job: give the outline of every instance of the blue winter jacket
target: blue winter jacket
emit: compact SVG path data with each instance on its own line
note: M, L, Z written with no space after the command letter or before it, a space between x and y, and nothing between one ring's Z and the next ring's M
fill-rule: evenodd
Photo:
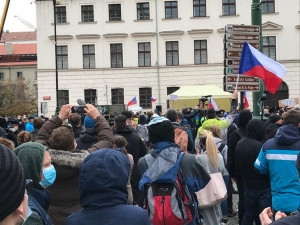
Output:
M262 174L270 174L271 187L272 191L272 207L278 211L287 212L296 212L300 204L300 186L298 173L295 164L297 157L297 155L300 151L300 129L293 125L287 125L279 128L274 138L269 140L264 144L254 165Z
M108 149L102 149L90 154L83 162L80 169L79 183L80 201L81 205L84 209L73 214L68 217L67 225L97 225L101 224L110 225L147 225L151 224L150 220L145 210L139 207L127 205L127 184L130 167L129 159L126 155L116 150Z
M26 124L25 130L30 133L30 132L34 130L34 127L32 123L28 121Z

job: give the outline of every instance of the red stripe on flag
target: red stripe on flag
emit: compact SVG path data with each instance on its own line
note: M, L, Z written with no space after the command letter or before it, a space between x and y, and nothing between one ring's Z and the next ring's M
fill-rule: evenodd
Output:
M244 73L243 74L243 75L252 76L258 77L264 80L265 84L267 89L270 93L275 94L282 81L283 80L273 73L267 70L263 67L259 65L257 65L250 70Z

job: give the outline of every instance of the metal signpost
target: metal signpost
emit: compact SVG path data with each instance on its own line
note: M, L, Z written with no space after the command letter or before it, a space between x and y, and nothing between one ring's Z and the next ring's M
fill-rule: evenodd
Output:
M254 92L260 90L259 80L258 78L241 75L238 74L240 59L242 52L243 45L245 41L247 42L255 48L258 49L260 48L260 38L259 33L260 29L259 26L243 25L234 25L230 24L225 27L224 48L224 80L224 91L233 91L237 88L238 91L249 91Z

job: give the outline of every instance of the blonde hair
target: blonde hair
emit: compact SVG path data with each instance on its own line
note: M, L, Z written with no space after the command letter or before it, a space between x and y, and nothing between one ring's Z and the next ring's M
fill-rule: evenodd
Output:
M215 126L211 126L209 129L209 131L211 131L214 137L218 137L219 138L222 140L221 131L220 133L220 128L219 127L214 125Z
M203 130L199 135L199 139L202 144L205 145L206 151L209 157L211 162L216 169L218 166L218 151L215 142L212 132L207 130Z

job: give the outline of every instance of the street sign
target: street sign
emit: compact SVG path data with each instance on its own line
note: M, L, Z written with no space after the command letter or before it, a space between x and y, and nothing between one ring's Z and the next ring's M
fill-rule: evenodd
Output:
M226 33L225 38L226 36L226 41L236 40L243 41L259 41L259 34L255 34L241 33Z
M259 83L259 78L253 77L242 75L240 75L239 78L239 81L237 82L242 83L250 83L252 82ZM238 76L234 75L227 75L226 78L227 83L231 83L230 82L234 83L238 80L237 79Z
M260 90L260 85L259 83L255 84L242 84L238 83L238 86L237 91L251 91L255 92ZM231 83L233 84L227 83L225 89L226 87L226 91L234 91L236 88L236 83Z
M238 68L230 67L225 67L224 69L224 73L225 75L232 74L238 74L239 68L237 67Z
M47 102L41 102L41 113L44 114L48 113Z
M226 45L225 48L229 50L242 50L244 42L226 42L225 45ZM248 43L254 47L254 48L259 49L259 43Z
M227 25L225 29L227 33L228 32L244 32L255 33L259 33L260 29L259 30L259 26L251 25L252 26L248 25L234 25L230 24L228 25Z
M238 59L226 58L224 62L224 66L237 66L238 67L240 63L240 60Z
M240 58L242 54L242 51L238 51L228 50L224 53L226 54L225 57L234 58Z

